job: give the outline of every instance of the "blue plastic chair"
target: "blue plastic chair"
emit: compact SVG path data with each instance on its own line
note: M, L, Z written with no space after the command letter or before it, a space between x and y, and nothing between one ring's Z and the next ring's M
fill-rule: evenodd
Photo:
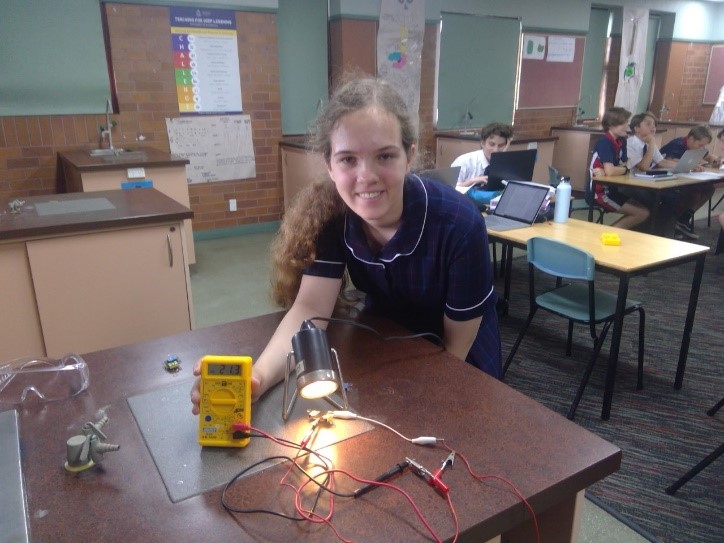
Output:
M572 420L589 379L608 331L615 318L617 295L594 288L595 260L591 254L562 242L542 237L535 237L527 241L527 257L529 265L529 283L530 307L528 316L503 367L503 377L511 363L520 344L536 313L539 308L569 320L566 356L571 355L573 325L576 323L588 325L594 344L593 354L586 368L574 400L569 409L567 417ZM639 333L637 391L643 388L644 341L645 313L641 303L634 300L626 300L625 315L639 311ZM536 270L556 277L556 285L553 289L537 294L535 284ZM598 324L603 324L599 334L597 330ZM563 284L563 278L572 282Z

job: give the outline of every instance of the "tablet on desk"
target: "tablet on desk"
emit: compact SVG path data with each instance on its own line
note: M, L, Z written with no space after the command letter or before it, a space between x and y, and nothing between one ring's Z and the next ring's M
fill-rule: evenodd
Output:
M643 179L656 181L663 180L669 180L677 178L673 173L667 170L648 170L644 172L642 171L635 171L633 174L634 177L638 179Z

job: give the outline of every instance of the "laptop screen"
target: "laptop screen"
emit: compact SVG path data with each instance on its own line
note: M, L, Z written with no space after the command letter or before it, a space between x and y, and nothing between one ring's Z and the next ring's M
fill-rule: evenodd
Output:
M500 216L525 222L530 224L535 220L542 204L549 191L547 186L535 184L510 181L507 185L494 211L494 214Z
M503 190L502 180L513 180L528 181L532 180L537 153L537 149L528 149L515 151L498 152L491 154L490 164L488 172L488 182L486 186L486 190Z
M459 174L461 168L459 165L455 167L451 167L426 170L420 172L418 176L432 179L443 183L453 187L457 185Z

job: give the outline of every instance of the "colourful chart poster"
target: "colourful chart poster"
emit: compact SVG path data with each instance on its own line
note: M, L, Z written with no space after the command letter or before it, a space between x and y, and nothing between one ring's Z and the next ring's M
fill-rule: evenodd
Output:
M179 109L182 114L242 113L242 100L235 15L233 11L225 10L170 7L170 16L172 49Z

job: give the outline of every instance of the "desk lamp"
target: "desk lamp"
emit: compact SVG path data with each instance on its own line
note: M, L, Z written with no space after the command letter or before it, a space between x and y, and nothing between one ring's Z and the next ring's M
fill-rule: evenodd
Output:
M292 337L292 349L287 356L287 365L285 374L282 416L284 421L288 420L291 411L296 401L298 395L306 399L313 399L322 398L338 409L348 410L348 403L346 393L343 385L340 365L336 351L330 348L327 339L325 330L318 328L309 320L305 320L302 324L299 331ZM296 386L288 404L289 381L292 370L291 363L293 357L295 361ZM330 396L335 392L339 393L342 400L341 404Z

